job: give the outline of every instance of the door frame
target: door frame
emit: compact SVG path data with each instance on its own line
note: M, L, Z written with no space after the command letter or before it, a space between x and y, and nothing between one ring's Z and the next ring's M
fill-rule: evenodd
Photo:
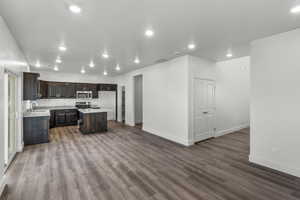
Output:
M121 86L121 96L120 94L121 98L121 110L120 108L121 112L121 121L124 125L125 124L126 118L126 88L125 86ZM124 111L124 115L123 117L123 113Z
M211 81L214 82L215 86L214 88L215 106L214 124L212 135L212 138L216 137L216 129L215 125L216 121L216 80L207 78L197 77L193 77L192 80L191 86L192 86L190 91L192 95L190 97L190 118L191 116L190 125L190 134L192 141L189 141L189 143L195 143L196 141L194 126L194 113L195 105L194 98L195 92L194 94L195 88L195 80Z
M20 130L19 117L19 90L19 76L13 72L10 71L6 69L4 71L4 121L5 121L4 128L4 153L5 157L4 158L5 164L4 171L6 171L9 167L15 156L18 151L18 146L20 134ZM7 157L9 156L8 147L8 136L9 138L8 131L9 127L8 126L8 119L9 121L8 114L8 86L9 76L14 76L15 80L15 145L13 154L11 157Z
M144 104L143 100L144 94L144 75L142 74L137 74L133 76L133 126L134 126L138 125L136 123L136 100L135 102L136 94L136 87L135 89L136 83L136 77L141 77L142 81L142 127L143 125L143 118ZM125 94L126 96L126 93Z

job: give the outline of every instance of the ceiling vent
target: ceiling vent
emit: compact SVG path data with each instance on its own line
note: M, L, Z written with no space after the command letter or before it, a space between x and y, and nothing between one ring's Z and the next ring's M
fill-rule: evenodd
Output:
M155 61L156 64L161 63L169 61L168 60L164 58L162 58Z

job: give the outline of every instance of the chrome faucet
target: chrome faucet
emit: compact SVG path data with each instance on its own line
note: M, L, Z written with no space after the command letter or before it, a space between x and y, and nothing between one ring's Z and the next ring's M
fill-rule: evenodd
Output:
M32 101L34 102L31 102L31 106L30 110L33 111L36 106L37 108L38 104L36 101Z

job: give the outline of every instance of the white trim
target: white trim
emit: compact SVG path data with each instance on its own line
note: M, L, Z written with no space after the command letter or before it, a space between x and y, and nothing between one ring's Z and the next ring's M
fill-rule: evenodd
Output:
M24 148L24 143L22 140L21 145L20 143L17 147L17 152L23 152Z
M264 156L254 156L250 154L249 156L249 160L252 164L253 163L263 166L276 170L289 174L293 175L294 176L300 177L300 168L296 168L292 166L288 166L283 163L279 163L275 162L263 157Z
M4 164L7 165L8 161L8 128L8 95L8 73L5 72L4 75Z
M0 198L2 194L6 184L4 180L5 180L5 176L2 176L1 180L0 178Z
M238 126L233 127L228 129L222 130L218 130L220 131L215 132L215 137L218 137L231 133L241 130L245 128L248 128L250 126L247 122L247 124L242 124Z
M157 131L153 129L146 127L147 128L143 127L143 131L145 131L149 133L160 137L174 142L185 146L190 146L194 143L188 140L185 140L176 136L175 136L171 134L166 133L162 134L157 134L160 133L161 133L161 131Z
M19 108L21 101L19 101L19 89L18 80L19 76L16 74L7 70L5 70L4 77L4 86L5 84L4 93L4 106L5 104L4 113L5 117L4 132L5 144L4 142L5 147L4 152L4 162L6 166L6 167L5 171L9 166L14 158L18 150L18 143L21 131L20 133L19 117L20 111L19 113ZM9 118L8 117L8 90L9 80L9 76L11 76L15 78L15 105L16 103L15 112L15 116L16 114L15 121L15 152L13 152L13 154L9 159L8 156L8 130L9 132L8 122Z

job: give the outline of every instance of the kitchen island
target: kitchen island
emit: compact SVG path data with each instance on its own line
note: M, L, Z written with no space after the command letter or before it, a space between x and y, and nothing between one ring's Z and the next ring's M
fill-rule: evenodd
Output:
M86 134L99 133L107 132L107 112L108 112L112 111L108 109L79 109L79 118L80 122L79 123L79 129L82 134Z

